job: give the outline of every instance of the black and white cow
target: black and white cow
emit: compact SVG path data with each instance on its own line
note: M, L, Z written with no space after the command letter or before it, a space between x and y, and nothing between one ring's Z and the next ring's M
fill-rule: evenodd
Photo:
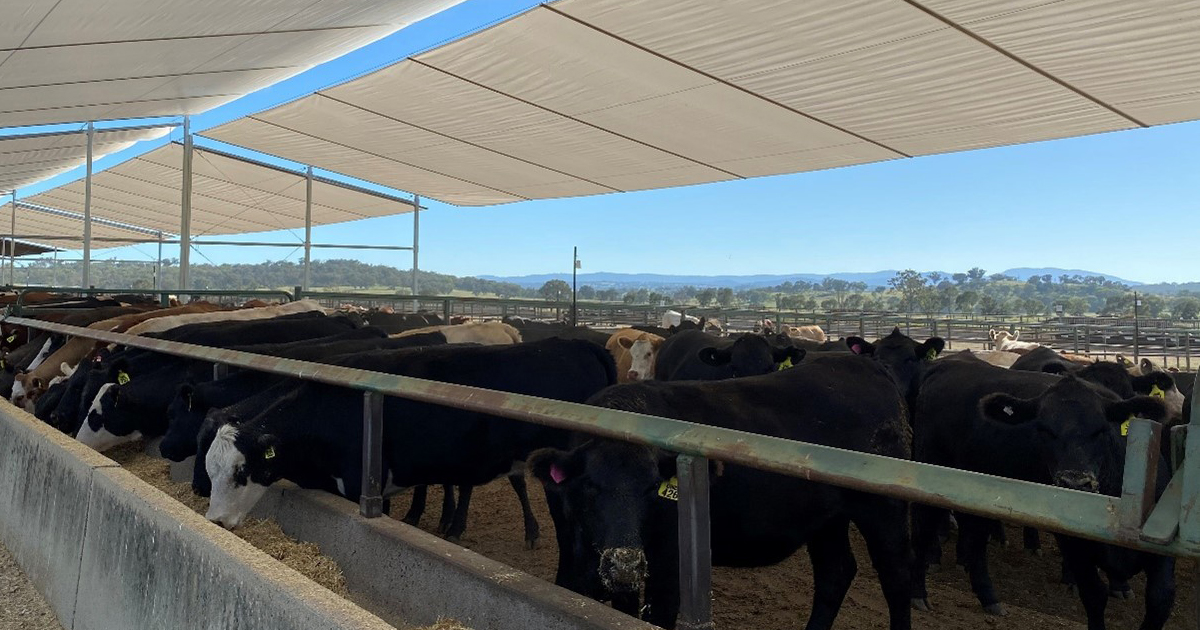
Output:
M569 450L545 449L530 456L528 467L543 483L555 520L559 549L558 584L599 600L613 600L618 608L666 628L674 628L679 605L676 504L662 495L674 477L675 456L652 448L595 439ZM849 524L854 523L865 539L887 601L892 630L910 628L907 506L903 501L856 492L738 465L724 464L712 475L710 496L712 557L714 564L728 566L763 566L778 563L806 544L812 561L815 587L808 629L830 628L857 569L849 540ZM594 396L588 404L900 458L909 458L911 435L900 390L882 366L861 356L829 356L765 375L717 381L643 382L614 386ZM638 600L641 590L645 595L645 609Z
M324 476L336 480L346 497L356 500L361 492L362 393L312 382L300 385L252 419L219 427L204 457L212 488L208 519L230 528L239 525L270 484L283 477ZM480 485L511 471L514 461L523 461L531 451L544 446L564 445L568 437L564 431L484 414L397 398L384 400L383 458L389 486L404 487L430 484ZM465 347L449 345L362 353L337 361L339 365L580 403L601 389L616 382L615 365L610 353L588 341L553 339L507 346ZM464 529L468 493L460 499L459 513L448 536L459 537ZM537 539L536 522L528 512L526 537Z
M982 361L950 360L931 365L921 384L914 425L914 460L1006 477L1114 495L1119 493L1125 456L1119 426L1133 414L1160 420L1166 413L1160 400L1142 395L1124 399L1108 389L1073 375L1064 377L1038 372L1016 371L992 366ZM1078 580L1091 627L1102 628L1102 605L1094 602L1098 583L1101 600L1109 596L1096 574L1097 567L1105 570L1116 585L1140 570L1148 571L1147 628L1162 628L1154 622L1158 614L1166 592L1174 590L1173 582L1168 583L1159 556L1130 556L1102 545L1094 547L1059 537L1065 563ZM1004 614L987 568L986 540L991 529L988 520L963 514L959 516L959 559L983 608L990 614ZM914 572L914 607L928 609L928 597L924 582L926 549L936 544L936 529L944 511L923 506L913 506L913 543L919 559ZM1068 550L1074 546L1082 550L1074 555ZM1169 472L1159 478L1164 485Z
M775 347L763 336L749 333L730 337L719 337L696 330L685 330L676 333L665 339L659 348L655 365L655 379L665 381L688 380L717 380L766 374L779 369L781 364L797 364L804 358L804 351L791 346Z

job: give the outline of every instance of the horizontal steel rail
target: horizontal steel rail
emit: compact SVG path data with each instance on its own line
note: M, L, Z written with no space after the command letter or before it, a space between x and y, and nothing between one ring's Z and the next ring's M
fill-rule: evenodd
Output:
M232 366L505 417L597 436L657 447L677 453L743 465L823 483L976 514L1114 544L1174 556L1200 558L1200 532L1190 531L1200 526L1195 517L1182 521L1178 538L1164 545L1143 540L1137 531L1121 527L1121 514L1131 508L1121 499L899 459L634 413L331 365L327 365L76 327L19 317L5 317L6 323L155 351L171 355ZM1200 482L1200 456L1186 461L1179 474L1185 475L1185 495ZM1200 453L1200 431L1191 431L1187 443L1189 453Z
M185 291L171 290L137 289L120 289L69 287L65 288L29 287L19 289L16 301L8 307L9 315L20 315L23 308L27 306L35 306L25 304L24 299L27 294L34 292L45 292L87 295L143 295L158 296L164 305L171 295L247 297L264 297L281 298L289 302L295 301L293 294L285 290L189 290Z

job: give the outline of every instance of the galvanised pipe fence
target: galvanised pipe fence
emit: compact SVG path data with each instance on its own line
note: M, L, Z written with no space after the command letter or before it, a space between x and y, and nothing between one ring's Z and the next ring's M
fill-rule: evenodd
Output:
M1167 434L1157 422L1137 418L1130 426L1121 496L1110 497L915 462L646 415L415 378L82 328L18 317L4 317L3 322L214 363L214 371L237 367L354 389L363 391L363 490L359 512L369 519L382 516L382 464L383 396L394 396L656 447L678 453L681 609L680 628L712 628L708 493L708 459L713 459L918 503L957 510L1103 542L1178 557L1200 559L1200 433L1179 425ZM1164 438L1170 440L1173 464L1178 470L1158 502L1154 502L1155 475ZM1200 406L1195 407L1189 420L1200 427Z

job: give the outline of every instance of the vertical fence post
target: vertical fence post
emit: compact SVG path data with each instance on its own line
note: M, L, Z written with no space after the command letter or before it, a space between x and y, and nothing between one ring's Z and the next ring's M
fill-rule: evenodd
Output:
M84 210L83 255L81 282L81 286L85 288L91 286L90 268L92 243L92 222L91 207L94 154L94 124L90 120L87 125L86 164ZM16 206L14 201L13 211L15 215Z
M679 553L680 588L680 614L678 627L682 630L713 630L711 599L711 571L709 475L707 458L679 454L677 458Z
M1145 521L1154 505L1158 466L1161 451L1160 447L1163 428L1160 423L1139 418L1132 421L1129 426L1121 498L1118 509L1118 527L1126 536L1137 538Z
M228 365L219 363L214 363L213 368L213 380L219 380L226 377L228 374L229 369Z
M360 499L360 514L368 519L382 516L382 435L383 395L373 392L364 392L363 417L363 434L362 479Z

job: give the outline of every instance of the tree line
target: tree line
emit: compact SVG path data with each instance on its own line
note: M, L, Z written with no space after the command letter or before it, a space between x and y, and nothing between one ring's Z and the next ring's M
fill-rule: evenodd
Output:
M1134 308L1133 287L1098 276L1040 274L1023 281L976 267L958 274L922 273L909 269L898 272L885 286L869 287L866 283L827 278L815 283L799 279L765 287L736 289L729 287L643 287L631 290L581 285L578 296L581 300L657 306L688 305L708 307L837 312L954 313L992 315L1055 315L1059 306L1066 315L1132 316ZM302 283L303 264L283 261L252 264L194 264L190 267L193 289L289 289ZM312 287L409 295L412 271L346 259L314 261L311 266ZM569 301L572 287L563 280L551 280L536 288L505 282L422 271L418 273L419 294L449 295L456 291L473 295ZM147 290L154 287L154 265L94 260L91 266L92 284L98 287ZM16 268L17 284L70 286L78 283L81 263L33 260ZM1141 295L1140 313L1146 317L1200 318L1200 291L1180 290L1176 296ZM162 268L164 289L175 290L178 285L178 260L167 259Z

